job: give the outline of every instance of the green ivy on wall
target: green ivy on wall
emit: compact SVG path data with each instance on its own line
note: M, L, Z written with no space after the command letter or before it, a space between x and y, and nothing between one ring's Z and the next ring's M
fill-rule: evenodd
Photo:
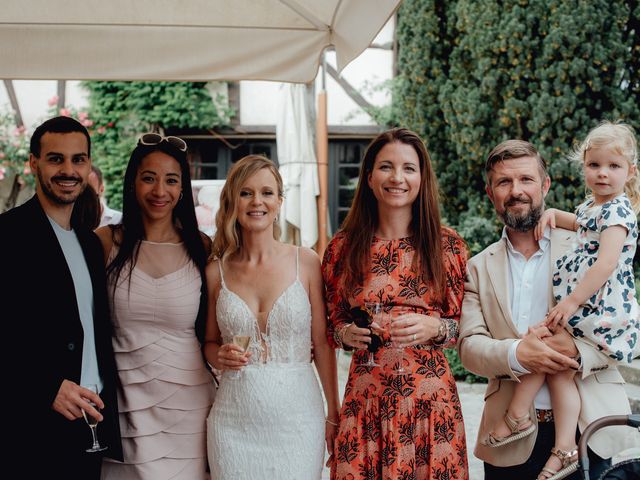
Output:
M518 0L453 0L404 0L398 14L397 35L398 50L397 65L399 74L393 86L392 123L410 128L422 135L430 151L441 189L443 218L465 238L473 254L477 253L499 237L501 226L484 191L483 165L487 155L495 145L508 138L520 138L532 142L547 160L553 185L546 201L549 206L570 210L583 200L585 194L579 166L570 164L566 157L573 145L602 119L623 119L640 131L640 7L638 1ZM477 377L464 370L454 349L446 353L453 373L460 380L478 381Z
M221 95L212 95L205 82L121 82L89 81L82 84L89 91L89 112L94 123L92 139L93 143L92 157L94 162L101 168L105 177L108 203L114 208L121 208L121 194L124 172L137 137L141 133L155 129L180 128L193 128L210 129L228 124L233 112Z
M579 166L570 164L566 156L574 144L602 119L623 119L637 128L640 124L640 91L638 75L640 64L639 6L637 1L517 0L457 1L405 0L399 10L397 31L399 76L393 94L393 118L395 123L415 130L425 138L434 162L442 193L444 218L464 235L474 254L498 236L499 225L484 191L483 162L493 146L508 138L521 138L532 142L548 161L553 185L546 202L550 206L571 210L585 197Z

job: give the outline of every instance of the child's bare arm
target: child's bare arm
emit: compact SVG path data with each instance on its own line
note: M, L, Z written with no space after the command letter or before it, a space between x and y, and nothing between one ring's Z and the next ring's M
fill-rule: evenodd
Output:
M548 314L546 323L552 330L557 324L565 325L567 321L583 303L593 295L604 284L614 271L621 253L628 232L623 226L615 225L604 230L601 234L597 260L587 271L572 293L560 301Z
M534 233L536 240L541 239L547 226L554 228L558 227L573 231L577 231L577 222L576 215L570 212L566 212L556 209L551 208L545 210L535 228Z

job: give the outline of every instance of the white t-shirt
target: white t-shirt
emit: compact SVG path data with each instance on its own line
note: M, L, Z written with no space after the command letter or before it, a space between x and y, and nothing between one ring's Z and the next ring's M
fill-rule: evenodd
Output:
M98 393L102 390L103 385L100 378L95 343L95 338L93 318L93 291L91 278L81 246L73 229L65 230L52 219L48 217L63 252L73 280L80 319L84 333L83 340L82 361L80 385L89 385L94 384L98 386Z

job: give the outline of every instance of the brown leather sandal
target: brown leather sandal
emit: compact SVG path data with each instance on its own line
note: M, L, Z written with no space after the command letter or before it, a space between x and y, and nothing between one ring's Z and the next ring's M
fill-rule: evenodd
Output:
M481 441L483 445L491 447L498 447L509 444L526 437L531 434L536 430L536 426L532 422L530 414L526 414L522 417L516 418L511 417L508 413L505 413L504 420L507 425L511 430L511 434L504 437L499 437L495 436L494 432L490 432L485 440ZM527 423L531 423L527 428L522 426Z
M577 447L569 451L565 451L553 446L550 453L560 459L561 463L561 469L557 471L551 469L545 466L541 471L536 480L559 480L568 476L577 470L578 466L578 454Z

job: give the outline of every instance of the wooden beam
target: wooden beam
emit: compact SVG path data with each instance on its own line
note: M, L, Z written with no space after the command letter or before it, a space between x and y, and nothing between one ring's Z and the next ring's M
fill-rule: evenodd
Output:
M23 120L21 114L20 109L15 92L13 85L12 80L4 79L4 83L10 102L11 106L14 111L15 121L18 127L24 126Z
M326 68L327 73L340 85L352 100L366 112L369 112L375 107L365 99L347 80L340 76L335 68L327 63Z
M57 83L57 96L58 98L57 107L59 113L60 109L64 108L66 103L66 81L64 80L58 80Z
M385 50L393 50L394 46L394 42L392 41L388 41L390 42L380 43L372 43L368 48L380 49Z
M231 108L235 110L235 114L231 117L230 122L230 126L235 127L240 126L240 107L241 109L240 100L240 81L231 81L227 83L228 87L228 103Z

